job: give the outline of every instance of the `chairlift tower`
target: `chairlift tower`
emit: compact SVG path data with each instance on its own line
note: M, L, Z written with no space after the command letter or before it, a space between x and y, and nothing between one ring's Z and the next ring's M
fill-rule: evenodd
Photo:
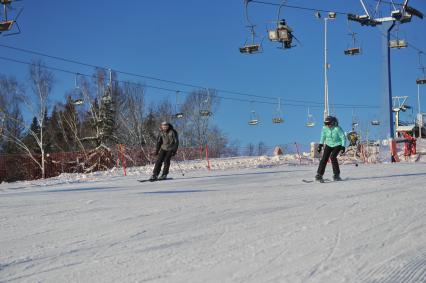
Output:
M390 49L392 48L391 43L390 33L397 23L401 24L410 22L413 15L423 19L423 14L415 8L408 6L409 0L405 0L400 9L397 9L393 0L390 2L393 8L390 16L386 17L376 18L374 17L378 12L381 1L379 0L373 17L369 12L365 4L364 0L359 0L365 13L365 15L348 14L348 20L354 21L359 23L363 26L369 26L374 27L380 25L386 30L386 42L384 47L386 60L385 66L386 76L386 80L385 93L386 91L388 96L387 103L387 107L389 110L389 129L388 134L391 139L395 137L393 113L392 94L391 71L391 62Z

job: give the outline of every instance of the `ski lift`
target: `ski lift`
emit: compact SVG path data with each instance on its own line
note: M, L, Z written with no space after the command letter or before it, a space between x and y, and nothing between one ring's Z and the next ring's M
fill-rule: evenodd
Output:
M253 109L250 114L250 119L248 123L249 125L253 126L258 125L259 121L257 114Z
M355 131L356 129L359 125L357 115L356 117L355 112L356 111L352 110L352 131Z
M253 126L258 125L259 121L258 115L257 114L252 105L252 109L250 112L250 119L248 123L249 125ZM253 103L251 103L252 104L253 106Z
M179 101L179 97L180 91L176 91L176 112L175 116L177 119L181 119L185 116L183 112L178 112L179 110L179 105L180 107Z
M258 43L256 42L256 38L257 38L255 30L255 26L250 20L248 14L248 7L249 3L253 0L244 0L246 21L248 25L247 26L250 32L250 35L246 40L243 46L239 48L240 53L245 54L250 54L261 53L263 48L262 47L262 43Z
M284 122L283 116L281 108L281 100L282 99L278 98L278 106L276 110L276 113L272 120L273 123L276 124L280 124Z
M378 120L372 120L371 123L372 126L380 126L380 121Z
M396 49L406 48L408 45L407 41L404 39L400 39L399 36L399 24L397 25L396 34L396 39L392 40L389 41L389 47L392 48L398 48Z
M419 56L419 69L422 70L422 76L416 79L416 84L420 85L421 84L426 84L426 78L425 69L426 69L422 63L422 59L421 55L424 53L421 51L420 50L418 54Z
M306 127L310 128L314 127L316 123L315 124L315 120L313 116L310 112L310 110L308 107L308 114L307 118Z
M83 97L83 93L78 83L78 79L80 74L78 73L76 73L75 78L75 82L74 91L77 95L76 94L77 98L72 101L72 104L77 105L82 105L84 102Z
M344 53L346 55L352 56L361 54L361 46L360 48L357 44L356 34L358 33L353 32L350 26L350 22L348 20L348 27L350 32L349 34L352 38L352 45L345 50Z
M15 18L16 19L12 19L8 18L8 10L14 0L0 0L0 4L3 5L3 14L0 18L0 34L2 33L6 33L5 36L15 35L20 33L20 28L17 21L19 17L23 10L22 8L17 14ZM17 32L7 33L12 31L15 24L17 28Z
M201 108L199 112L199 114L203 117L209 117L213 114L212 113L210 110L210 104L211 98L209 89L207 89L207 95L205 101L204 99L201 105Z
M289 49L295 46L296 45L292 45L293 38L298 41L296 37L293 35L293 31L287 24L285 19L281 18L280 13L281 15L281 10L284 5L287 1L288 0L284 0L280 5L278 9L278 11L277 20L275 21L276 25L276 27L272 29L268 29L268 37L271 42L279 42L282 46L279 48L284 49Z

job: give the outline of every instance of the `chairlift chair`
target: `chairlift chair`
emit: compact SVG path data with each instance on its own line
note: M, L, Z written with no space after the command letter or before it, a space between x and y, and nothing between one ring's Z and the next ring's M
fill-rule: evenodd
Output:
M248 44L250 45L245 44L245 45L239 48L240 53L245 54L250 54L261 53L262 51L261 45L259 44Z
M253 126L258 125L259 121L259 120L258 116L256 112L253 108L254 107L250 107L253 109L250 112L250 119L248 123L249 125Z
M284 119L281 117L274 117L272 120L274 124L280 124L284 122Z
M180 113L176 113L175 116L176 118L180 119L184 118L184 113L182 112L178 112Z
M402 48L406 48L408 45L407 41L404 39L400 39L399 36L399 22L396 29L396 39L392 40L389 41L389 47L392 48L400 49Z
M378 120L372 120L371 123L372 126L379 126L380 125L380 121Z
M270 41L274 42L278 42L282 44L281 49L289 49L293 47L292 43L294 36L292 33L293 31L291 28L287 26L285 19L282 19L278 21L277 26L275 29L268 30L268 37Z
M394 40L390 40L389 43L389 47L391 48L395 48L399 49L408 47L408 42L407 44L406 40L402 39L398 39Z
M297 40L294 36L293 34L293 30L288 26L285 19L281 18L280 13L281 15L281 10L283 6L287 1L288 0L284 0L280 5L278 9L277 20L275 21L276 25L273 29L268 29L268 37L271 42L277 42L281 43L281 49L289 49L293 47L292 42L293 42L293 38Z
M72 104L75 105L82 105L84 103L83 99L79 99L81 98L77 99L76 99L72 101Z
M253 126L258 125L259 121L259 120L255 111L253 110L252 110L250 115L250 119L248 123L249 125Z
M200 110L199 112L201 116L206 117L208 117L212 115L212 112L208 110Z
M349 48L344 51L344 54L347 55L359 55L361 53L361 49L358 47L352 47L354 48Z
M315 123L316 125L314 118L312 114L310 114L310 111L308 107L308 115L306 125L306 127L310 128L315 127Z
M426 84L426 71L425 73L426 68L423 64L422 59L423 51L419 51L418 53L419 69L421 70L422 74L421 76L416 79L416 84L420 85L425 84Z
M248 30L249 28L250 33L249 37L246 40L243 46L239 48L240 53L245 54L252 54L261 53L262 51L262 43L260 42L261 43L256 42L256 38L257 38L255 30L255 26L251 21L248 14L248 6L251 1L252 0L244 0L245 8L245 14Z
M181 119L185 117L185 114L183 112L179 112L178 110L180 105L179 102L179 97L180 91L176 91L176 106L175 104L176 110L176 114L174 115L177 119Z
M8 18L8 12L7 12L9 8L8 6L15 0L0 0L0 4L3 5L3 15L0 19L0 34L3 33L8 32L4 35L13 35L18 34L20 33L20 29L17 20L19 17L23 9L22 9L17 13L16 18L12 20ZM10 33L15 25L16 25L17 31L12 33Z
M0 33L3 32L10 31L12 29L14 22L15 21L10 20L8 21L1 21L0 24Z
M201 109L199 111L200 116L204 117L208 117L212 116L213 113L210 110L210 101L211 97L210 96L210 92L208 88L207 90L207 95L206 99L202 101L201 105Z
M79 85L78 80L78 79L81 74L77 73L75 75L75 79L74 94L76 97L77 98L72 101L72 104L77 105L82 105L84 102L83 96L83 92Z
M278 104L275 115L272 119L272 122L275 124L280 124L284 122L283 116L281 108L281 100L282 99L278 98Z
M362 54L361 53L361 49L357 44L357 39L356 37L357 33L356 33L352 30L350 25L350 21L348 19L348 23L349 35L350 35L352 39L352 43L351 47L348 47L344 52L345 55L349 55L349 56Z

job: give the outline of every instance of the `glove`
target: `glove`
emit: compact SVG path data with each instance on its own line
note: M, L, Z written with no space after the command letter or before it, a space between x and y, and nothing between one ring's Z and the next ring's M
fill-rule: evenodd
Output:
M323 144L319 144L317 150L318 153L321 153L323 146Z
M172 156L174 156L178 153L175 151L173 151L171 155Z
M343 146L341 146L340 153L342 156L345 152L345 147Z
M153 150L152 155L156 156L160 153L158 151L154 151Z

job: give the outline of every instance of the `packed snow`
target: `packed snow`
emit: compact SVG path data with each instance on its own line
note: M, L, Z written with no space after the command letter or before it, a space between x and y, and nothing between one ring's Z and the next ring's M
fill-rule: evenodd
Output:
M127 177L118 169L90 174L66 174L47 180L20 182L0 185L0 282L341 282L426 282L426 163L372 164L358 164L349 162L341 167L344 182L316 183L303 183L302 179L312 180L317 167L304 155L301 166L298 157L283 156L218 159L211 161L212 171L206 170L206 161L195 161L172 165L172 180L152 183L139 183L136 179L146 179L153 167L128 168ZM330 166L325 177L331 179Z

